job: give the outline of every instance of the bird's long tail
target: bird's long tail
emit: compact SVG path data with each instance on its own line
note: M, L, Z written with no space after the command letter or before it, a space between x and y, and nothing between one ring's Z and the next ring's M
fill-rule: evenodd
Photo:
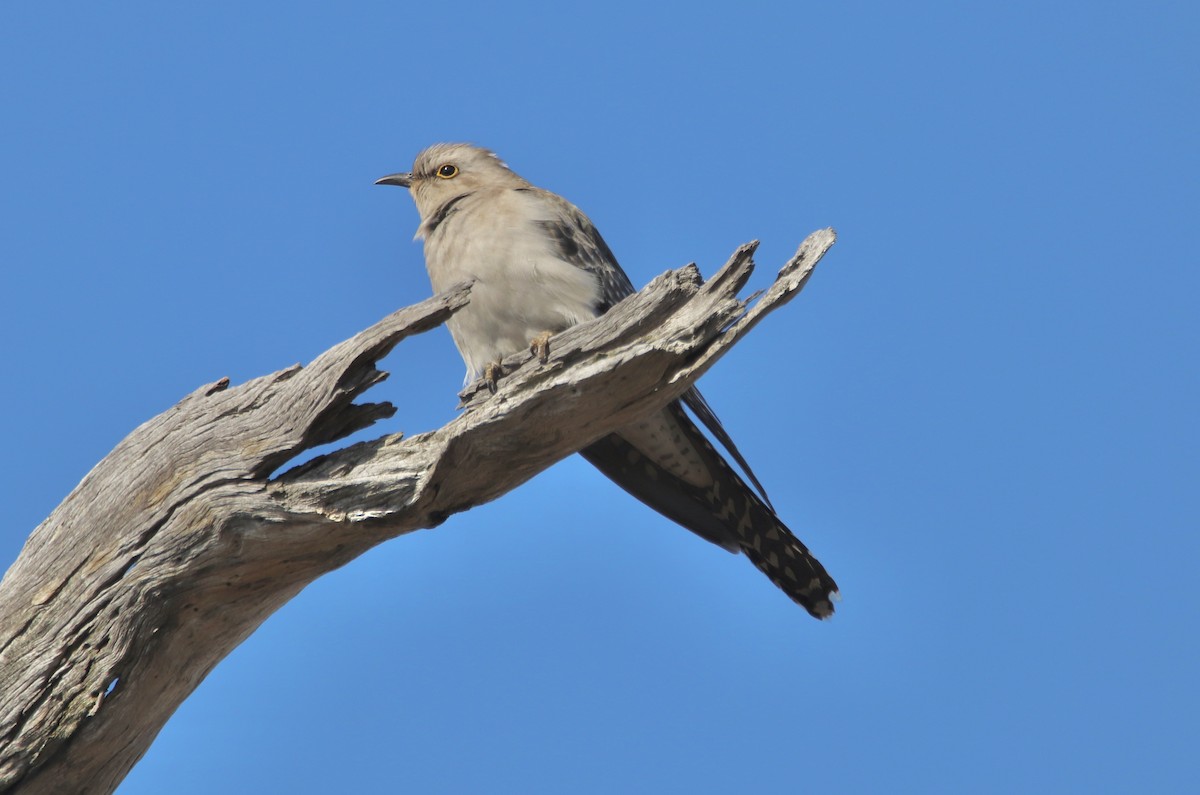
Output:
M822 565L706 439L677 402L664 409L665 418L658 416L604 438L580 452L584 457L618 485L650 507L707 540L734 552L741 550L777 587L818 619L833 615L837 584ZM704 469L703 477L697 478L693 472L695 466Z

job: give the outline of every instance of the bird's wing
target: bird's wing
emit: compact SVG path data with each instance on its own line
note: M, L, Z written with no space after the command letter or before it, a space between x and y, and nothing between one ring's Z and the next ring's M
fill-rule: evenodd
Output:
M598 302L595 308L597 316L605 312L622 299L636 292L631 281L596 228L583 212L567 201L554 194L534 188L520 190L535 191L546 204L551 218L536 222L555 246L560 259L586 271L598 280Z
M724 428L720 421L697 388L693 387L683 395L682 400L708 430L736 461L757 491L758 495L768 507L774 510L766 491L748 463Z
M549 207L554 218L537 222L548 237L553 240L560 258L592 274L599 282L599 304L596 308L597 315L602 314L622 299L636 292L633 284L598 231L585 214L572 204L556 194L530 187L517 190L535 192ZM683 396L683 400L700 421L736 461L768 507L773 507L765 489L701 393L694 387Z

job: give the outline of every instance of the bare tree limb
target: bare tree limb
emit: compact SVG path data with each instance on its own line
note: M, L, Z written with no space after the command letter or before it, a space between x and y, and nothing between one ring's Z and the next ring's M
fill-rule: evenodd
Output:
M511 357L495 396L476 385L463 393L465 413L439 430L402 440L398 434L344 448L272 477L273 473L304 451L344 437L394 413L392 405L353 402L386 376L374 364L404 338L437 326L470 300L469 283L397 312L312 361L230 388L227 379L199 388L163 414L138 427L98 464L32 535L0 586L0 791L111 793L148 747L168 718L218 662L305 585L390 537L439 524L451 515L496 498L567 455L675 399L766 314L794 297L836 237L828 229L810 235L767 291L754 303L736 297L751 273L754 244L744 246L705 284L693 265L665 274L600 318L555 337L547 364L531 363L529 353Z

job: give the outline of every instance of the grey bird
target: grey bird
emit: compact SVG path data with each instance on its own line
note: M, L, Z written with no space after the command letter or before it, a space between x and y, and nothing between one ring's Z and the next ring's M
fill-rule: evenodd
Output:
M524 180L490 151L468 144L435 144L417 155L412 172L387 175L375 183L409 188L421 219L415 239L423 240L427 271L436 293L468 279L474 281L469 304L450 317L448 328L467 367L467 381L485 376L493 386L502 358L532 346L544 359L551 334L600 316L635 289L591 221L573 204ZM581 451L581 455L632 496L701 537L731 552L743 552L772 582L816 618L831 617L838 585L776 514L760 483L700 393L694 388L660 412L618 430ZM750 488L685 413L684 402L740 466L755 488Z

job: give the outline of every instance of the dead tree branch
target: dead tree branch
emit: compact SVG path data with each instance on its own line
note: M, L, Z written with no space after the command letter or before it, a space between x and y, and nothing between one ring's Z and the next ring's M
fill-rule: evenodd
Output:
M272 477L275 472L306 450L344 437L394 413L391 404L353 402L387 375L374 365L404 338L439 325L471 299L469 283L397 312L320 356L307 367L296 366L231 388L226 379L199 388L168 411L137 428L95 467L33 534L0 585L0 791L110 793L139 759L172 713L218 662L306 584L392 536L441 524L448 516L496 498L583 446L675 399L764 316L796 295L835 238L832 229L811 234L768 290L752 303L736 296L751 274L754 243L744 246L706 283L693 265L665 274L605 315L555 337L547 364L530 363L529 353L510 357L497 394L468 388L463 414L439 430L404 439L397 435L352 445Z

